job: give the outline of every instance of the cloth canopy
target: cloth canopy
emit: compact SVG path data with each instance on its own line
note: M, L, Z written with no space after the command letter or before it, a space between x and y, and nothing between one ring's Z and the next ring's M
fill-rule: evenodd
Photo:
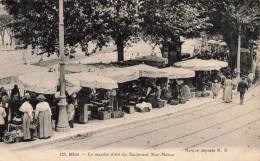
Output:
M43 72L47 72L48 70L47 68L31 65L18 65L15 64L11 65L5 65L1 66L0 71L0 85L5 87L5 89L12 89L14 84L17 84L20 88L21 84L21 83L19 79L18 80L18 76L28 73L32 73L37 72L41 73Z
M18 76L19 81L20 81L23 89L37 93L48 94L55 94L57 90L58 80L59 79L58 75L54 72L49 72L45 71L47 72L32 72L28 73Z
M111 89L118 88L117 82L114 80L110 78L109 78L89 72L81 72L83 73L66 74L65 76L66 92L67 90L68 94L71 94L77 91L82 87L97 88Z
M122 68L126 71L130 71L139 73L139 77L148 77L152 78L167 77L167 72L165 72L157 68L143 64L141 64L133 66Z
M128 70L124 68L116 68L118 69L110 70L104 70L102 74L103 75L106 77L108 77L114 80L118 83L122 83L130 81L137 80L139 77L139 73L138 71L134 71Z
M187 69L180 68L170 67L166 67L168 68L164 68L160 69L163 70L163 71L168 73L168 78L171 79L177 79L188 78L195 77L195 72L191 70Z
M211 60L194 59L190 59L190 60L183 61L175 63L174 65L177 67L179 67L193 70L194 71L204 71L219 70L223 67L225 66L223 61Z
M151 64L155 64L155 63L159 65L168 64L168 59L161 57L159 57L155 55L149 55L147 56L136 57L134 60L134 61L143 62L144 62L148 64L150 63Z

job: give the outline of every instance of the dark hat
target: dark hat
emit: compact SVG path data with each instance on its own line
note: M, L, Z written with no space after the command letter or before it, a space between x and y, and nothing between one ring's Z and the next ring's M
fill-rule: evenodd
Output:
M6 92L5 88L3 87L0 88L0 93L2 93Z

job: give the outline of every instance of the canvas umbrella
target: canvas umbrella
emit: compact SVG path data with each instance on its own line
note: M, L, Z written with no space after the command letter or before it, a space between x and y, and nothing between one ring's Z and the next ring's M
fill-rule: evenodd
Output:
M179 67L193 70L194 71L207 71L216 70L220 70L221 66L220 64L215 62L206 60L198 59L192 59L188 60L175 63L174 65L177 67Z
M139 64L139 65L132 66L124 68L125 71L134 71L139 73L139 77L148 77L153 78L168 77L167 72L165 72L159 69L158 68L143 64Z
M168 73L168 79L177 79L190 78L195 77L195 72L191 70L187 69L180 68L170 67L168 67L166 68L160 69L163 70L163 71Z
M45 71L47 72L33 72L24 74L19 76L18 78L22 84L23 88L26 90L31 91L36 93L49 94L55 94L57 90L58 80L59 77L58 76L55 72L49 72Z

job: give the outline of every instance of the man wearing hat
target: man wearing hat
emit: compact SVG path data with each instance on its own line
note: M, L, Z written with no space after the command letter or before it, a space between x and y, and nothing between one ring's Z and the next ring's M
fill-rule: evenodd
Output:
M247 88L248 91L248 85L246 81L246 78L244 77L243 76L242 81L239 82L237 90L238 91L240 92L240 105L243 105L244 96Z

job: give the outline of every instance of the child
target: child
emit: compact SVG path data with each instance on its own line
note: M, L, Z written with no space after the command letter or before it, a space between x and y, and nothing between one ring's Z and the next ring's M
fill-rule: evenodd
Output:
M2 138L4 137L5 123L4 117L5 118L6 117L6 113L4 107L3 109L2 104L0 104L0 142L2 142Z
M75 109L73 104L71 100L72 99L68 99L68 103L67 110L68 120L70 127L70 128L74 128L73 124L74 122Z
M218 81L219 80L215 80L213 84L212 85L213 99L217 98L218 97L218 93L220 88Z

